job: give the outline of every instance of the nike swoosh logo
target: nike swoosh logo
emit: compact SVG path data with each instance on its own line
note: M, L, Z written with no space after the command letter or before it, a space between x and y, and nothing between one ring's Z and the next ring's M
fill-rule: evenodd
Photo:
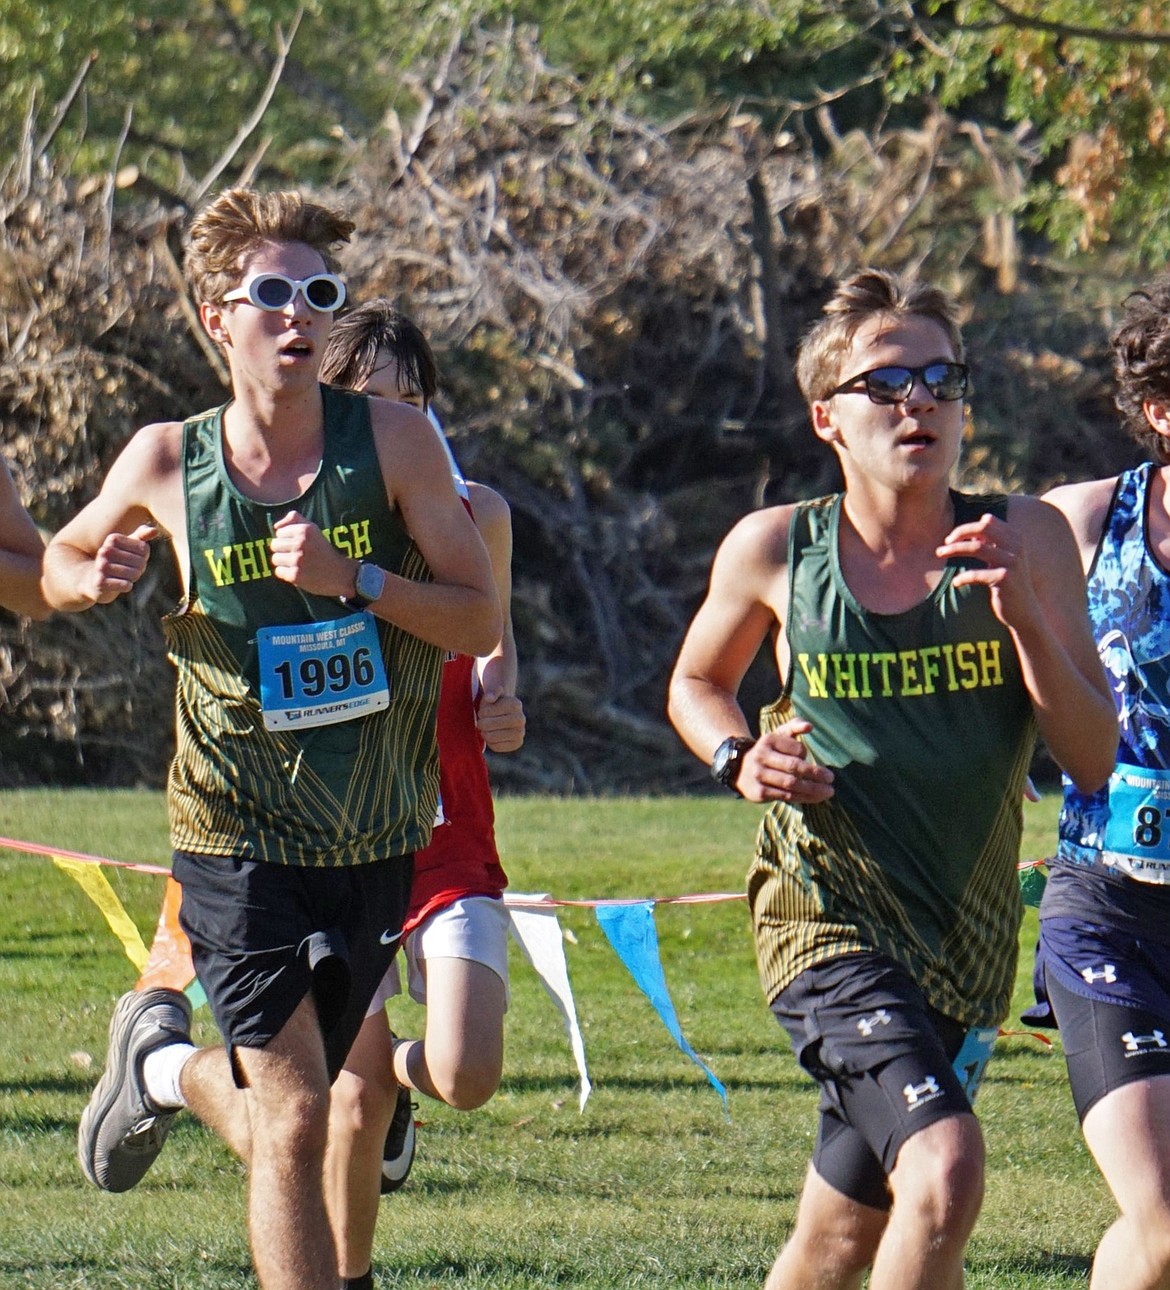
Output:
M392 934L388 931L381 933L379 940L381 945L385 946L390 945L399 940L401 936L401 932Z

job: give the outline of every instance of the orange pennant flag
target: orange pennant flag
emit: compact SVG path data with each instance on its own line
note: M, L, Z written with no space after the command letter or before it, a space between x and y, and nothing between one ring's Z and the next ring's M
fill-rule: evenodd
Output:
M168 875L163 904L146 965L135 988L166 987L181 991L185 990L195 978L189 940L179 924L179 910L181 902L181 886Z

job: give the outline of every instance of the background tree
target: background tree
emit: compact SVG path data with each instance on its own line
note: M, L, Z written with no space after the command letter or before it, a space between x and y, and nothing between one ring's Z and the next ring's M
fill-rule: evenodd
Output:
M441 351L449 420L464 467L510 497L517 530L516 614L531 721L527 749L498 768L511 784L544 788L676 788L705 782L662 719L665 678L720 535L763 495L802 497L834 486L834 466L812 437L791 377L792 348L835 278L866 262L925 273L970 299L977 400L963 477L974 485L1039 487L1059 477L1104 473L1128 459L1111 414L1103 336L1141 248L1082 220L1083 250L1061 252L1079 207L1059 186L1072 153L1021 118L1007 72L987 77L989 42L1003 39L1003 16L870 3L706 6L670 0L568 6L337 0L317 7L129 4L52 27L54 0L22 9L14 0L0 20L6 71L0 102L16 141L0 176L0 408L5 440L38 520L51 529L78 507L135 425L223 400L223 366L200 333L179 272L184 219L208 188L240 180L305 185L353 210L360 225L345 266L355 297L389 293L421 320ZM120 610L30 628L5 619L0 629L0 775L120 782L156 779L166 759L170 673L160 654L156 618L175 602L174 573L165 568ZM1095 43L1095 58L1135 46ZM748 703L772 696L751 678Z

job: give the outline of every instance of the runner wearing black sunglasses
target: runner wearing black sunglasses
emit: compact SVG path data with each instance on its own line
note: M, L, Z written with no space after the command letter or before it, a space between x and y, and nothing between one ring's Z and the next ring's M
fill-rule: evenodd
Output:
M962 1286L963 1251L982 1200L984 1146L970 1103L1013 990L1021 902L1016 878L1021 800L1037 725L1051 753L1078 784L1090 791L1108 778L1117 726L1085 616L1083 577L1068 527L1053 509L1032 498L969 496L950 487L962 442L967 375L954 306L941 291L869 270L842 284L798 350L797 375L817 434L837 455L846 486L836 496L755 511L733 529L715 556L708 594L687 634L670 685L670 715L681 735L721 784L753 802L768 804L748 885L762 985L803 1066L822 1087L819 1130L793 1233L771 1271L765 1290L854 1290L869 1269L871 1290L935 1290ZM783 690L753 735L737 697L742 678L765 641L773 651Z

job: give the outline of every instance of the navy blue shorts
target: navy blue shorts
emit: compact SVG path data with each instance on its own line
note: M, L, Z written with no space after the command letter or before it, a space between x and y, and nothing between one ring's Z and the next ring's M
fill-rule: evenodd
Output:
M1034 979L1038 1000L1051 1006L1059 1027L1074 1102L1081 1121L1092 1106L1109 1092L1136 1081L1170 1073L1170 947L1122 931L1063 918L1042 919Z
M191 942L194 967L224 1039L237 1085L243 1080L235 1054L237 1048L263 1048L278 1035L303 999L312 993L321 1027L330 1079L335 1079L363 1022L366 1009L396 952L409 902L414 862L410 855L364 864L331 868L312 868L175 852L171 871L183 889L179 919Z
M772 1011L790 1036L799 1062L821 1087L820 1119L813 1163L818 1175L844 1195L871 1208L888 1210L892 1202L888 1181L902 1146L912 1135L942 1119L971 1112L971 1104L998 1029L971 1029L933 1009L908 971L885 955L867 951L839 956L800 974L772 1003Z

